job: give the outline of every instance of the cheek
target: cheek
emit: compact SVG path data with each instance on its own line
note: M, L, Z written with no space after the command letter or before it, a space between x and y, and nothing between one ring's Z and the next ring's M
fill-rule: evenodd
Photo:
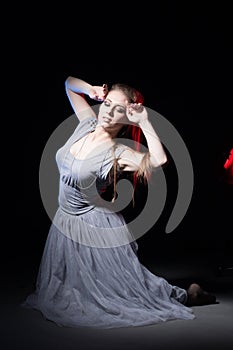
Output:
M128 117L127 119L126 115L125 115L121 116L121 117L119 121L122 125L123 124L127 125L128 123Z
M119 122L123 122L128 120L127 119L126 114L116 113L114 117L115 120Z
M102 104L99 108L99 114L103 114L104 110L105 110L105 106Z
M100 106L98 113L98 119L101 119L103 115L107 113L107 108L103 106Z

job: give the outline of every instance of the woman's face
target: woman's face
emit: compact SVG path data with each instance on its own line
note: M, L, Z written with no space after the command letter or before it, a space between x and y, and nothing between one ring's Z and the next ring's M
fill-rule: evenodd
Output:
M114 129L118 128L120 129L123 125L128 124L128 119L126 115L126 107L128 102L126 96L120 91L116 90L114 91L110 91L101 105L99 110L98 121L99 124L106 129Z

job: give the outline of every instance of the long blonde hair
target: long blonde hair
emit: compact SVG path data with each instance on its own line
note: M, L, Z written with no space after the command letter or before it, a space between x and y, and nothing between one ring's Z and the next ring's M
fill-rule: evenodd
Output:
M146 152L143 157L140 165L139 169L133 173L133 195L132 197L134 205L134 193L138 180L146 183L149 179L151 175L151 166L150 161L149 152ZM143 104L144 98L142 94L136 89L132 87L127 84L121 83L117 83L112 85L110 91L115 91L117 90L122 92L126 96L129 103L139 103ZM134 141L135 149L136 151L140 151L140 147L143 139L143 135L141 130L138 126L132 125L125 125L120 131L116 137L124 137L130 139ZM113 192L113 196L112 201L114 202L116 198L116 186L117 178L118 160L114 155L113 172L113 185L114 187Z

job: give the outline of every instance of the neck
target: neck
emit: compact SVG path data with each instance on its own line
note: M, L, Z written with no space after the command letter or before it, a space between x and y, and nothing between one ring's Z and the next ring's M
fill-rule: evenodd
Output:
M107 137L107 135L112 139L116 138L122 126L119 124L117 124L113 126L106 127L97 124L97 126L95 130L97 136L105 134Z

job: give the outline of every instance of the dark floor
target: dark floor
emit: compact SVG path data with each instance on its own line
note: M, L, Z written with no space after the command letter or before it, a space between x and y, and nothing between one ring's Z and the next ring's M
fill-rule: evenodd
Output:
M90 349L136 350L159 349L196 349L201 350L212 349L216 350L220 349L229 350L233 348L233 275L230 263L225 266L216 264L205 254L189 254L189 258L183 259L170 255L170 259L161 259L159 264L156 259L144 259L143 263L153 272L164 277L172 283L184 287L194 281L198 282L210 292L216 294L218 303L213 305L193 307L196 318L192 320L177 320L151 326L131 328L106 330L96 330L76 329L59 327L53 323L44 319L39 312L22 308L20 304L33 287L35 279L35 266L23 262L15 275L11 270L3 279L1 314L2 350L15 349L45 349L70 350L77 349L81 350Z

